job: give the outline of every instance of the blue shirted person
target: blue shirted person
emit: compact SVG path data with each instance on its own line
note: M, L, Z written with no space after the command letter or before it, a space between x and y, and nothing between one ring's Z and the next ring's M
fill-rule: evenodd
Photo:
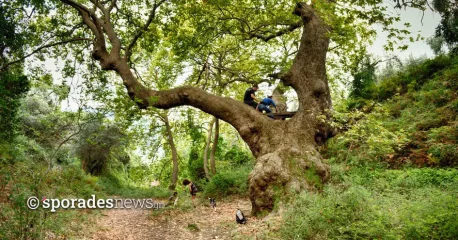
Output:
M268 107L271 105L275 107L277 110L275 102L272 100L272 96L268 96L267 98L262 99L262 100L258 105L256 109L261 112L266 111L268 117L273 118L273 117L270 113L272 112L270 108Z

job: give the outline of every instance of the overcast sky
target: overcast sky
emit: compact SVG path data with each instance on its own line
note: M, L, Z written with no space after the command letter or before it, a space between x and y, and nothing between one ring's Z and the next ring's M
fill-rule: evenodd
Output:
M423 12L419 10L411 8L403 9L396 9L395 11L391 1L390 0L388 5L392 8L394 13L399 13L401 17L401 22L394 25L395 27L404 28L404 22L408 22L412 25L409 29L412 37L416 38L417 34L421 34L425 39L425 40L435 34L435 30L438 25L440 21L440 15L429 10L425 11L423 17ZM415 57L421 56L426 54L428 57L432 57L433 53L429 46L427 45L425 41L418 41L413 43L409 43L409 48L405 51L398 51L387 54L394 54L398 56L402 59L406 59L411 55ZM369 50L371 53L377 56L385 56L387 53L383 50L383 46L387 40L387 33L381 31L381 27L375 27L378 32L378 36Z

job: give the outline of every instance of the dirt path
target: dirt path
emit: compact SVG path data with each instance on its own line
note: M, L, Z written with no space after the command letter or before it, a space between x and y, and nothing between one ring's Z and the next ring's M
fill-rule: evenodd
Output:
M97 230L91 238L100 240L111 239L158 239L163 240L174 239L231 239L235 238L246 239L256 238L257 233L269 226L265 221L254 218L248 218L248 225L240 225L235 223L235 212L238 207L245 213L249 213L251 209L251 205L248 199L239 199L217 204L219 205L215 213L207 204L199 204L196 209L192 210L182 211L178 209L165 209L157 211L149 209L122 209L105 210L102 217L97 222Z

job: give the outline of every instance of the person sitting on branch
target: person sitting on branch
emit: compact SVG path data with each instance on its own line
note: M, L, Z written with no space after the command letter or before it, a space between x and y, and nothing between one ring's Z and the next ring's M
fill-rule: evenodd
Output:
M254 108L256 108L258 104L259 100L255 97L255 93L258 89L258 85L256 84L253 85L253 86L247 89L244 95L244 103L253 107Z
M272 99L272 96L268 96L268 97L263 99L258 105L255 109L261 112L265 111L267 114L267 116L273 119L273 117L271 113L272 112L270 108L269 107L270 105L274 106L277 112L278 112L277 107L275 103Z

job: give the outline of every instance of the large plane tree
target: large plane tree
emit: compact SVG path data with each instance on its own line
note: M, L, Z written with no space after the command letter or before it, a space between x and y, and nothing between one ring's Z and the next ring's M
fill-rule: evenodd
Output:
M115 72L121 79L128 95L140 109L153 108L168 109L185 105L195 107L232 125L248 145L256 159L256 164L249 177L249 187L253 215L272 210L277 198L306 189L313 189L330 178L330 170L316 148L334 133L329 123L332 115L332 104L326 63L338 71L351 67L351 63L365 52L365 47L376 34L370 25L379 24L395 39L402 41L408 31L389 27L399 20L398 16L389 14L393 7L384 5L382 0L319 0L306 3L297 3L292 1L256 0L251 1L203 0L75 0L31 1L23 0L16 3L30 6L22 8L24 17L31 20L26 30L37 33L30 40L30 54L14 56L2 68L24 59L34 53L53 47L52 53L82 62L86 61L83 52L90 51L92 59L100 66L98 70ZM258 68L258 75L281 82L295 90L298 97L299 107L294 117L286 121L271 120L236 99L215 95L191 84L160 91L150 79L141 78L136 67L147 60L150 54L167 42L169 50L177 52L182 62L193 62L187 53L203 51L208 44L227 43L227 36L237 40L241 49L248 44L255 50L258 45L268 49L270 41L277 46L281 45L278 39L285 39L283 47L295 47L290 61L281 61L285 65L278 67ZM243 81L252 83L263 79L249 79L224 67L219 68L224 71L230 71L234 78L232 82ZM269 62L275 64L277 54L273 50ZM392 49L396 46L388 41L386 48ZM92 75L88 82L97 82L97 78ZM89 69L95 67L92 61Z

